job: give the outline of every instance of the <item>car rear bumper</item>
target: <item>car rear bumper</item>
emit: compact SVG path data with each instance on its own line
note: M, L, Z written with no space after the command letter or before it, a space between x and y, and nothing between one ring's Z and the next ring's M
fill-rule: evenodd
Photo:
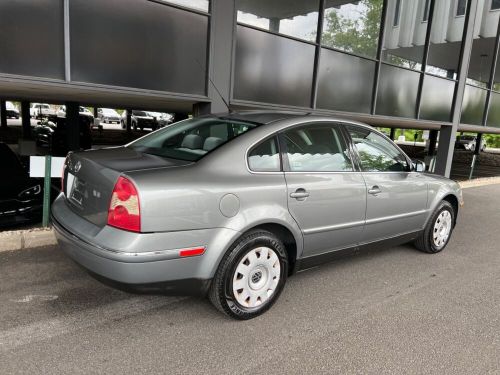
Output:
M175 232L147 233L134 233L107 226L101 229L75 214L67 207L62 194L54 203L52 221L60 248L75 261L90 271L107 279L127 284L141 284L168 283L172 286L207 285L215 271L225 248L224 244L238 232L227 229L220 228ZM180 257L180 250L195 247L205 247L205 251L202 255L190 257ZM198 294L200 290L192 290L193 294Z

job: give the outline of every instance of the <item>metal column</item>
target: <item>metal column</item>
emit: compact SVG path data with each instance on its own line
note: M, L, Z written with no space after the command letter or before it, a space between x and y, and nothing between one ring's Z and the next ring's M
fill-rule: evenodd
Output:
M479 155L481 151L482 137L483 136L482 133L478 133L476 138L476 142L473 156L471 164L471 168L469 176L469 180L473 179L473 175L477 158Z
M66 122L67 144L68 150L71 151L80 150L80 129L79 108L79 104L75 102L66 102Z
M464 36L463 45L460 58L459 71L459 78L454 98L452 120L452 126L441 126L439 140L439 145L435 169L435 173L449 177L451 172L456 134L460 121L465 87L469 66L469 62L472 48L474 33L474 26L478 4L478 0L469 0L469 9L466 16L464 30Z
M29 109L30 105L30 102L25 101L21 101L21 115L23 134L23 138L26 139L30 139L31 137L31 128L30 113Z
M0 100L0 122L1 128L7 128L7 120L6 105L6 101L4 100Z
M208 64L208 96L211 100L209 109L201 105L199 109L195 109L200 113L209 112L214 113L223 112L227 112L230 99L231 75L232 48L235 37L235 0L218 0L211 3L210 38L210 46Z
M396 129L394 128L390 128L390 136L389 136L391 140L394 140L395 139L395 135Z

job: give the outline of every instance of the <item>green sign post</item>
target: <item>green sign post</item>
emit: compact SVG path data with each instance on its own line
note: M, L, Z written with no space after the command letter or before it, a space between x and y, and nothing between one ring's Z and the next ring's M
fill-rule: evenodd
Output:
M51 179L51 155L46 155L45 158L45 168L44 185L43 208L43 214L42 223L43 227L48 227L49 223L50 211L50 201Z

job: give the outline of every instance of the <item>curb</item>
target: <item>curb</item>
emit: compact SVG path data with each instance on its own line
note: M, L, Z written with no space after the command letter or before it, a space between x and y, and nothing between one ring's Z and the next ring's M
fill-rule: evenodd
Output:
M489 185L500 184L500 177L488 177L486 178L479 178L471 180L461 181L459 183L460 187L463 189L476 187Z
M28 230L12 231L0 232L0 252L12 251L33 248L37 247L55 245L57 242L52 229L38 228Z

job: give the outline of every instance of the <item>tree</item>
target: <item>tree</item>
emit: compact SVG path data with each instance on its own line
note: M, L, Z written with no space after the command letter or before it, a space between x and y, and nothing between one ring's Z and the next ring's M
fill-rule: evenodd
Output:
M359 55L375 57L378 43L383 4L383 0L361 0L351 12L342 12L334 8L330 8L327 12L325 19L325 30L322 37L322 43L328 46ZM354 7L353 3L346 6Z

